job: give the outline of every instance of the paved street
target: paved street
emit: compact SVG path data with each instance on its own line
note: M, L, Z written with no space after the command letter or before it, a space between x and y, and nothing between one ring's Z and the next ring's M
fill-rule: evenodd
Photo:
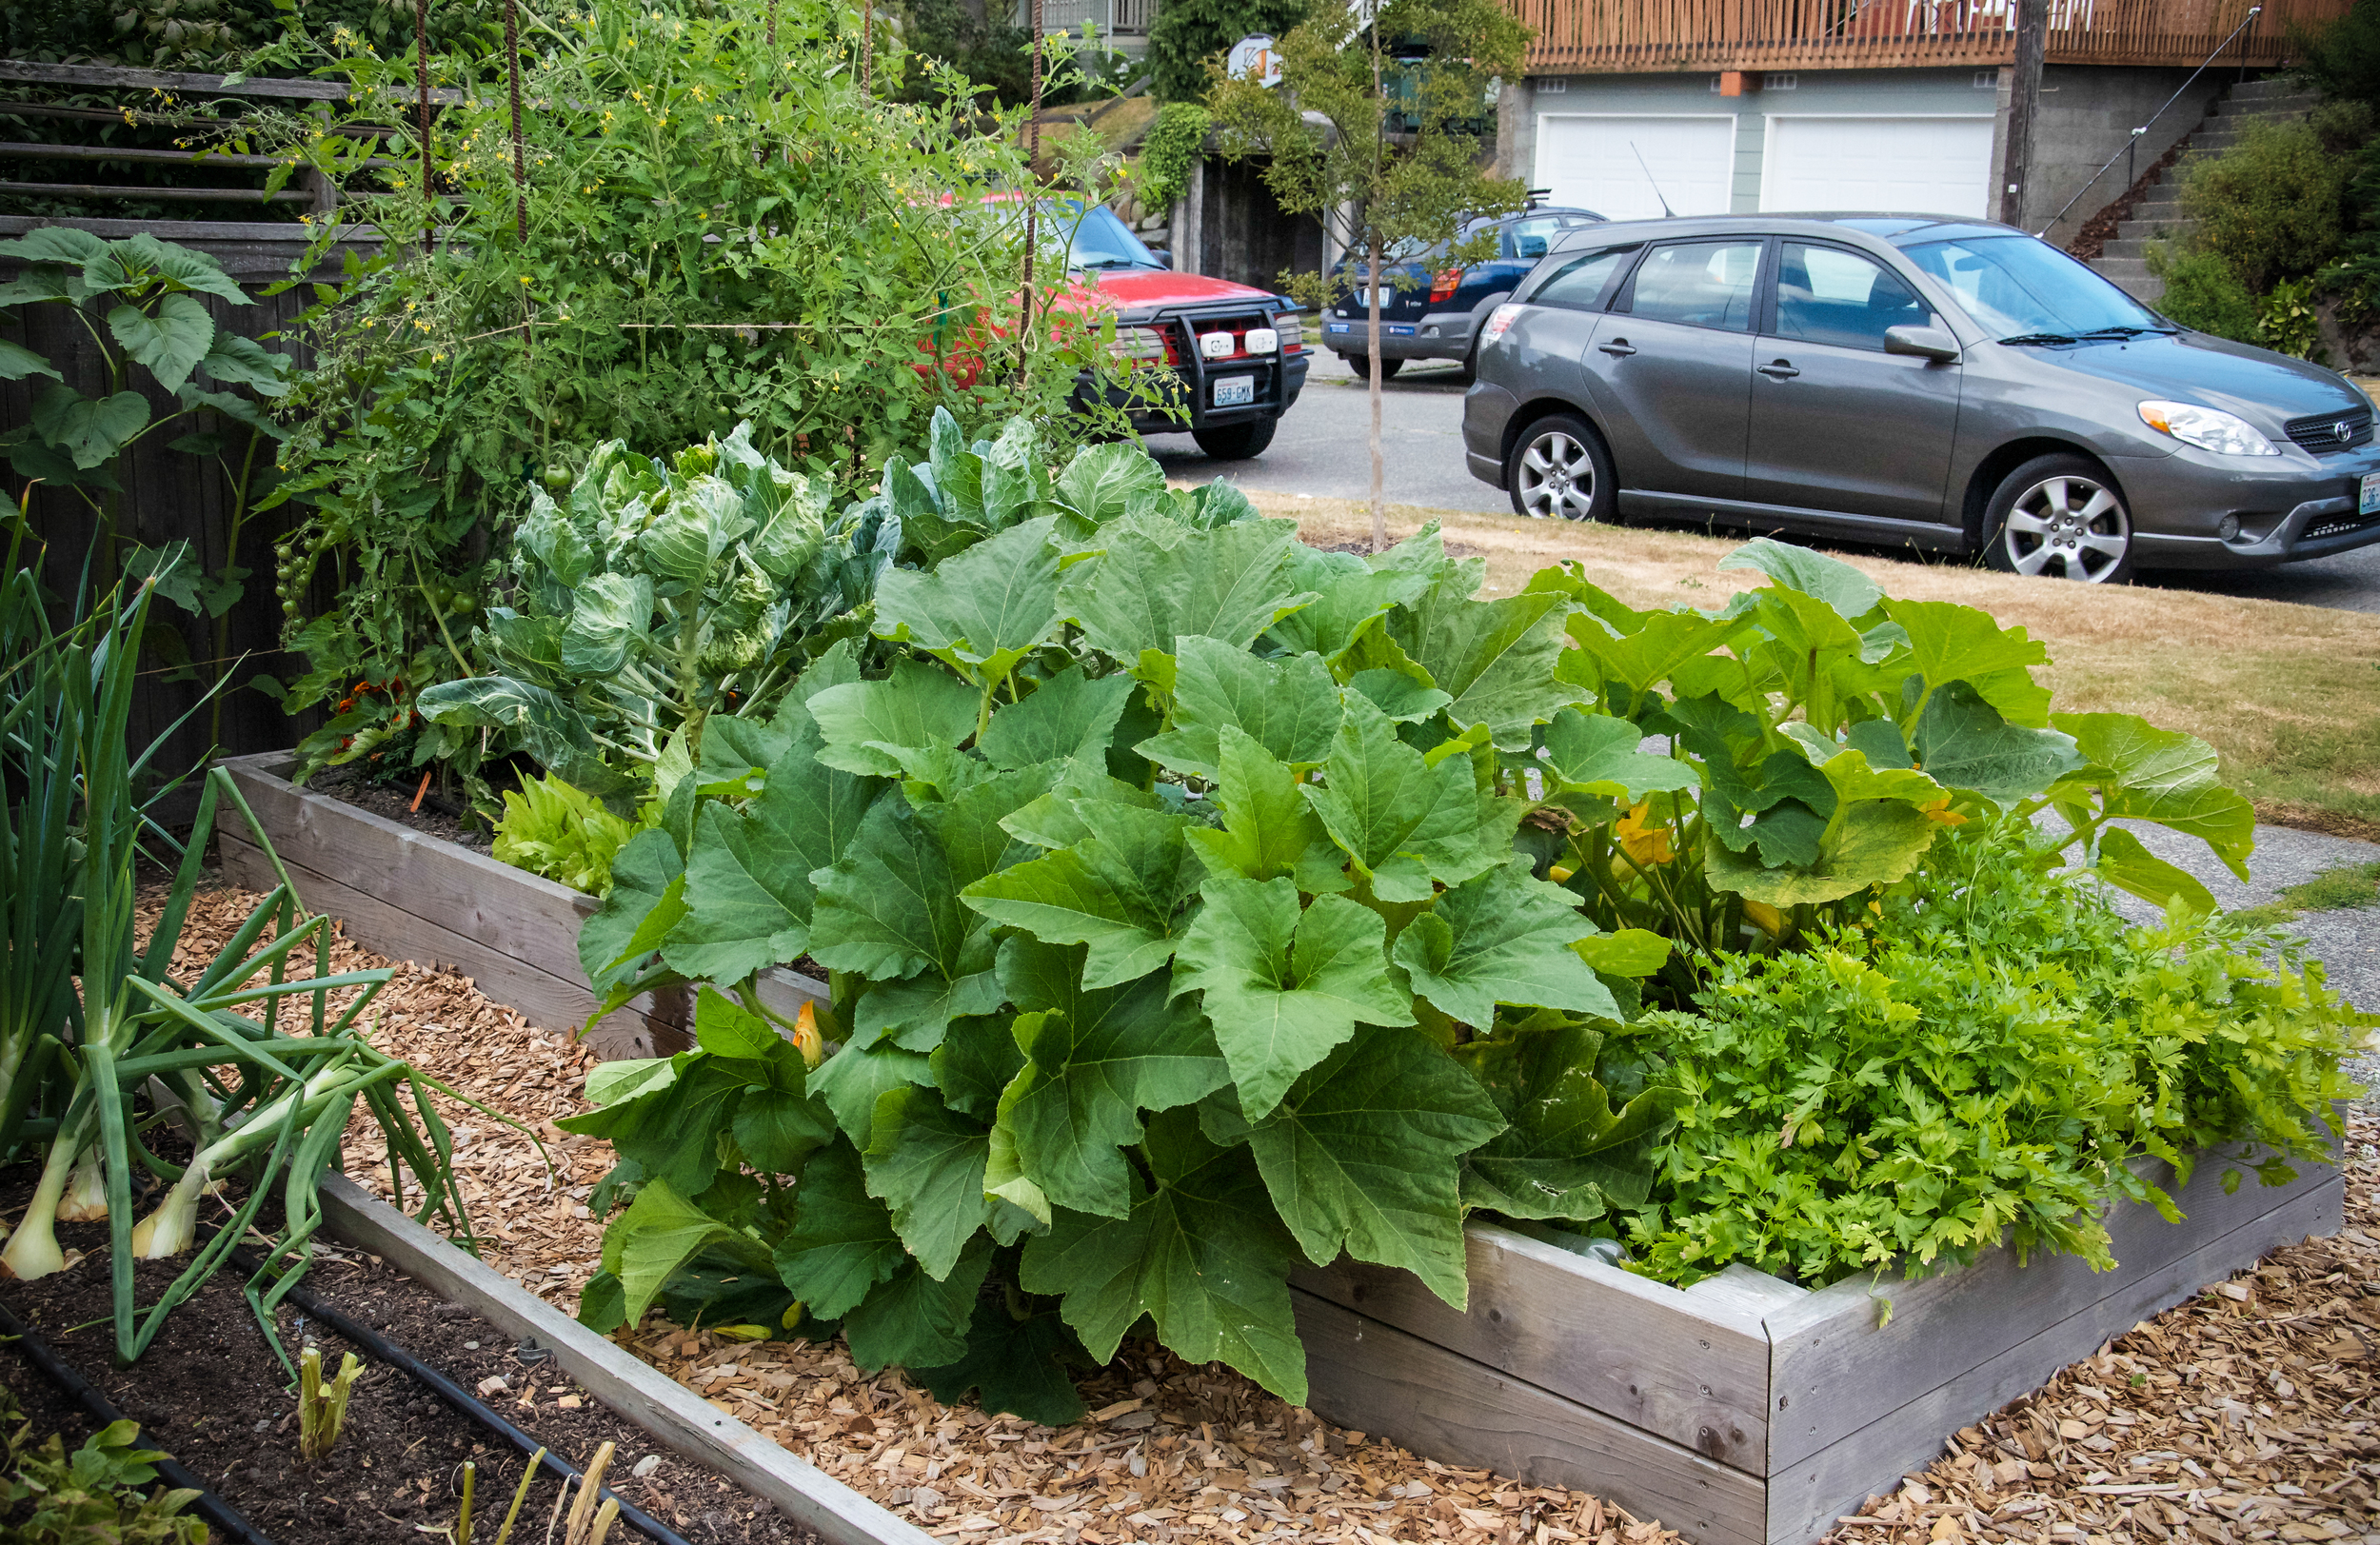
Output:
M1304 392L1265 454L1252 462L1220 466L1200 454L1187 435L1157 437L1149 444L1171 476L1205 482L1221 469L1230 480L1256 489L1359 500L1369 497L1366 388L1334 353L1318 351ZM1387 495L1395 503L1429 507L1493 512L1509 511L1506 496L1471 477L1464 468L1460 432L1462 381L1452 365L1410 366L1385 386L1383 439ZM2380 544L2346 555L2253 572L2153 576L2150 583L2380 613Z

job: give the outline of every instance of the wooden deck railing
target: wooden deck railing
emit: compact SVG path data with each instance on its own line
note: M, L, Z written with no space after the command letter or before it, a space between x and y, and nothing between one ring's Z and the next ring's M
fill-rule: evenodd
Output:
M1509 0L1516 13L1537 32L1527 66L1532 74L1722 69L1803 69L1926 66L1992 67L2013 62L2015 0ZM2049 5L2047 57L2051 63L2195 67L2242 21L2253 0L2042 0ZM2317 26L2344 14L2350 0L2263 0L2264 12L2224 53L2222 64L2271 69L2290 59L2291 29Z

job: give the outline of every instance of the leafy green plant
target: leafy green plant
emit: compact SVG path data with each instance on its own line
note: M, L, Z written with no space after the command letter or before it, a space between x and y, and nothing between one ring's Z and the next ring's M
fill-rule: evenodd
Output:
M1151 70L1153 94L1167 103L1196 103L1203 98L1210 83L1209 66L1242 37L1259 34L1279 37L1306 19L1312 8L1305 0L1169 0L1151 18L1146 56Z
M902 536L900 525L867 505L830 518L824 480L791 474L751 448L745 425L686 449L671 465L631 454L617 441L599 446L561 505L540 490L512 542L513 606L492 605L476 645L502 664L506 673L447 682L416 694L415 708L436 728L416 743L416 762L455 754L491 729L580 789L618 802L637 792L673 749L681 770L700 757L705 721L716 715L765 717L813 653L830 642L826 624L868 602ZM322 756L342 723L334 721L308 743Z
M9 1432L7 1475L0 1477L0 1516L10 1517L10 1538L26 1545L205 1545L209 1536L206 1521L184 1512L200 1495L196 1490L177 1489L144 1497L141 1491L156 1481L155 1461L167 1457L162 1451L136 1449L140 1427L129 1420L113 1422L89 1437L69 1456L61 1436L51 1435L38 1450L30 1446L31 1426L5 1386L0 1386L0 1429Z
M2199 838L2243 879L2253 832L2252 807L2220 782L2214 752L2199 740L2123 715L2054 715L2033 668L2049 663L2045 646L1971 606L1891 599L1855 568L1822 555L1759 538L1727 556L1720 567L1761 571L1772 582L1718 612L1633 610L1578 577L1574 566L1539 573L1532 589L1577 598L1561 676L1615 717L1558 721L1544 736L1552 801L1571 817L1569 831L1532 841L1604 926L1657 928L1699 961L1673 971L1673 986L1745 942L1772 949L1822 923L1838 927L1860 920L1877 889L1905 882L1943 830L2007 812L2023 821L2053 809L2068 825L2058 850L2077 849L2105 881L2157 903L2211 913L2213 898L2187 873L2153 857L2119 821L2147 820ZM1638 735L1670 738L1667 763L1630 762Z
M395 138L327 135L301 115L271 144L373 199L384 228L443 233L352 261L299 324L320 361L290 400L287 480L274 494L310 509L283 557L282 593L295 605L327 568L338 599L316 614L291 613L288 642L309 664L285 699L291 711L343 699L353 682L433 683L485 673L451 648L498 588L487 565L540 487L560 495L597 446L685 446L749 422L753 447L842 503L867 490L891 456L913 454L937 406L974 427L1025 412L1083 442L1124 433L1137 380L1115 354L1111 323L1044 262L1029 288L1041 320L1021 330L1026 255L1022 226L978 193L1032 185L1014 114L984 111L971 84L937 66L931 102L902 103L861 91L850 10L828 0L731 0L670 8L601 0L565 13L522 15L526 238L519 226L503 59L449 56L432 73L465 99L442 111L431 154L437 187L424 190L408 117ZM384 52L350 33L319 53L294 43L277 63L338 78L368 97L415 89L409 38ZM370 704L368 761L408 762L428 725L403 695ZM881 79L903 49L887 26L877 30ZM434 758L463 755L441 734Z
M2007 1234L2016 1249L2076 1253L2099 1268L2113 1265L2101 1204L2126 1197L2178 1218L2172 1198L2134 1159L2147 1154L2172 1161L2185 1181L2199 1151L2245 1141L2268 1150L2255 1169L2275 1181L2292 1178L2289 1160L2330 1161L2330 1100L2353 1096L2339 1060L2378 1018L2354 1012L2291 950L2271 965L2258 959L2259 939L2233 922L2177 913L2163 927L2135 928L2077 871L2057 869L2027 822L2005 817L1965 827L1934 845L1911 883L1891 888L1867 926L1832 930L1806 952L1723 959L1689 1012L1649 1014L1644 1027L1697 1097L1668 1157L1658 1205L1629 1222L1643 1271L1684 1281L1737 1261L1815 1286L1857 1272L1962 1264Z
M2218 156L2192 158L2183 169L2182 208L2192 223L2191 243L2224 259L2252 294L2263 295L2280 281L2311 274L2337 253L2344 232L2343 199L2352 162L2335 153L2313 123L2277 124L2250 119L2239 145Z
M643 827L609 812L600 801L553 775L526 782L519 790L504 790L505 815L497 823L491 855L502 862L557 881L587 895L602 896L609 891L611 866L620 850Z
M2321 324L2315 300L2316 281L2310 278L2278 283L2260 304L2256 327L2257 341L2277 351L2305 359L2315 359L2320 353Z
M872 629L899 649L883 674L836 669L796 690L757 799L704 808L676 872L664 832L624 854L612 899L581 943L635 957L666 923L661 957L685 976L724 981L804 951L832 973L822 1031L843 1044L814 1072L756 1015L707 990L697 1000L697 1052L604 1069L597 1111L568 1124L612 1142L636 1187L581 1311L597 1325L639 1319L651 1303L705 1304L709 1321L838 1323L863 1366L902 1362L931 1387L1055 1420L1079 1410L1063 1363L1106 1357L1142 1315L1187 1358L1224 1358L1292 1400L1305 1392L1284 1278L1297 1260L1356 1257L1412 1268L1450 1302L1464 1301L1461 1216L1472 1205L1585 1224L1644 1198L1654 1142L1676 1104L1618 1021L1669 946L1649 933L1604 934L1512 844L1529 802L1515 757L1579 695L1555 675L1567 598L1551 592L1477 602L1479 565L1448 560L1434 528L1377 561L1302 548L1287 522L1204 523L1194 501L1109 482L1146 459L1121 446L1094 465L1115 517L1083 534L1063 514L1032 518L880 587ZM1622 1042L1625 1082L1597 1078Z
M253 300L208 255L143 233L112 242L67 226L52 226L0 244L0 256L18 259L24 268L0 288L0 307L56 306L71 309L88 337L100 372L91 396L75 388L57 366L18 344L0 339L0 380L50 380L34 396L29 422L0 434L0 446L17 477L74 492L99 518L93 569L100 584L110 584L129 555L138 573L156 572L154 554L127 555L120 535L131 447L179 423L184 431L170 448L213 462L223 476L229 503L223 566L208 576L187 565L168 582L166 598L212 623L212 658L221 664L229 652L229 616L251 571L240 563L242 530L273 476L273 446L286 433L268 416L270 405L289 392L292 360L216 323L201 297L245 307ZM179 410L159 417L138 386L142 376L175 398Z

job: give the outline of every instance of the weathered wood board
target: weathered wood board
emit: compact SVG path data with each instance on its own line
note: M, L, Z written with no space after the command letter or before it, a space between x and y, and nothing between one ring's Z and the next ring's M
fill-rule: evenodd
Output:
M1405 1275L1343 1260L1295 1278L1316 1411L1339 1422L1384 1434L1435 1459L1581 1486L1706 1545L1802 1545L1830 1532L1836 1518L1937 1456L1948 1436L2150 1317L2284 1244L2342 1226L2344 1184L2335 1168L2308 1167L2288 1186L2223 1188L2224 1161L2209 1155L2175 1196L2186 1220L2169 1225L2151 1207L2123 1202L2108 1217L2117 1267L2096 1274L2075 1257L2037 1256L2021 1267L2007 1248L1932 1278L1851 1279L1814 1293L1740 1267L1682 1292L1497 1226L1471 1226L1469 1307L1457 1312Z
M352 940L391 958L448 968L472 979L482 992L546 1029L574 1032L599 1005L576 955L581 921L598 902L563 885L287 782L287 754L262 754L225 763L309 908L339 916ZM643 996L589 1031L588 1043L604 1058L664 1056L689 1044L691 996L682 990L664 1000ZM276 882L271 868L236 817L220 822L226 875L246 887L264 890ZM758 984L764 1002L789 1016L822 992L818 984L789 972L770 971Z
M934 1545L926 1533L790 1454L771 1439L519 1286L343 1177L330 1176L320 1188L326 1231L334 1238L382 1258L406 1275L469 1309L506 1333L552 1351L556 1362L609 1409L688 1459L712 1467L817 1533L827 1545Z

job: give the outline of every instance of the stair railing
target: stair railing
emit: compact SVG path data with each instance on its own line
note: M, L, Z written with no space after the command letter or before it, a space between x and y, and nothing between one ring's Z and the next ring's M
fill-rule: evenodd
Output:
M2150 128L2181 99L2200 74L2204 73L2236 39L2253 24L2264 7L2260 4L2251 7L2242 20L2192 72L2169 99L2142 125L2132 129L2125 146L2107 161L2034 236L2042 239L2061 221L2120 158L2128 163L2127 189L2137 182L2136 166L2136 149Z

